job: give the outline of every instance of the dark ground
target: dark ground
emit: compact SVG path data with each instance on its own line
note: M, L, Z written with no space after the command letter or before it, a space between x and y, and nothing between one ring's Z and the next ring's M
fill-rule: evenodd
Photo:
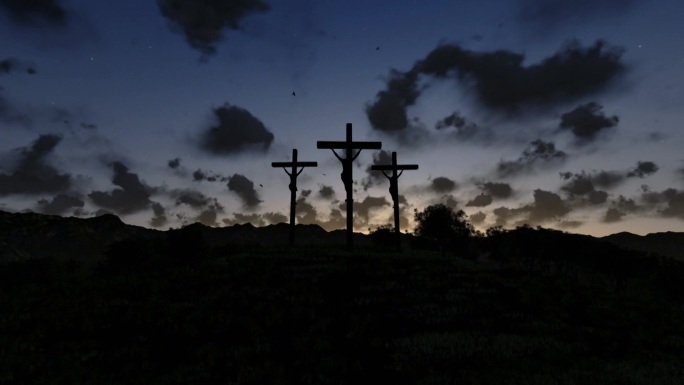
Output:
M96 266L46 259L0 265L0 384L356 384L368 379L372 383L421 384L684 384L684 270L679 262L658 258L644 268L612 272L580 258L569 262L537 255L536 262L524 258L466 259L431 251L407 251L401 254L359 249L353 256L337 248L230 247L212 250L194 249L196 254L188 255L143 241L123 243L109 249L107 260Z

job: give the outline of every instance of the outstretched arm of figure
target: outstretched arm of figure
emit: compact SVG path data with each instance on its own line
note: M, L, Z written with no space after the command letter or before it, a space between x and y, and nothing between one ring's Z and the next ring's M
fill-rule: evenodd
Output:
M382 172L388 179L390 179L392 178L388 175L387 174L383 169Z
M296 176L298 176L303 172L304 168L303 166L296 174Z
M332 150L334 154L337 158L338 160L343 161L345 160L339 156L335 151L333 148Z
M404 170L401 170L399 174L397 175L397 179L398 178L402 175Z
M354 156L352 158L352 162L357 159L358 155L359 156L361 152L361 150L358 150Z
M291 178L292 174L289 172L288 171L284 166L283 168L284 170Z

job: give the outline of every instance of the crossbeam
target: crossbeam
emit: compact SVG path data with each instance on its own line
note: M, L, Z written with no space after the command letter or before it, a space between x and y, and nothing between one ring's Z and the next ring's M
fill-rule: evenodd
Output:
M317 167L317 162L272 162L272 167L276 168L283 167Z
M346 150L377 149L381 149L381 142L375 141L352 141L352 127L351 123L347 123L346 128L346 141L317 141L317 149L342 149Z
M389 191L394 204L395 239L397 250L401 250L400 231L399 201L398 190L398 178L402 175L404 170L417 170L419 165L413 164L407 164L401 165L397 164L397 157L396 152L392 152L392 164L386 165L372 165L370 170L378 171L382 171L385 176L389 179L390 184ZM392 175L389 175L384 171L392 171ZM400 174L396 172L401 171Z
M289 188L291 192L290 213L290 218L289 241L290 245L294 245L295 235L295 214L296 202L297 178L301 173L305 167L317 167L317 162L298 162L298 153L297 149L293 149L291 162L272 162L272 167L282 167L289 176L290 180ZM291 168L291 171L290 171L286 168Z
M397 170L416 170L419 168L418 165L374 165L370 167L372 170L381 171L392 171L396 169Z
M347 222L346 238L347 242L347 248L351 251L353 248L353 182L352 174L353 168L353 163L363 149L381 149L383 143L376 141L353 141L352 136L352 123L346 123L346 136L345 141L317 141L317 149L331 149L338 160L342 163L343 169L341 174L341 178L344 184L346 192ZM343 157L337 154L336 150L345 150L345 156Z

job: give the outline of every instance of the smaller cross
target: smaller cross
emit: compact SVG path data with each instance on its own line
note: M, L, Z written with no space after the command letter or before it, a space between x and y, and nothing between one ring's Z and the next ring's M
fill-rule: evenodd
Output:
M290 222L289 239L290 246L294 244L295 232L295 212L296 202L297 178L301 173L305 167L317 167L317 162L298 162L297 158L298 153L297 149L293 149L291 162L272 162L272 167L282 167L289 176L290 180L289 188L291 192ZM291 168L291 171L290 171L286 168ZM299 166L302 169L298 170Z
M397 159L396 152L392 152L392 165L372 165L370 170L381 171L389 180L390 184L389 191L394 204L394 213L395 229L397 250L400 250L400 223L399 208L398 185L398 178L402 175L404 170L417 170L419 166L415 164L401 165L397 165ZM392 171L392 175L388 175L385 171ZM396 171L400 171L398 175Z

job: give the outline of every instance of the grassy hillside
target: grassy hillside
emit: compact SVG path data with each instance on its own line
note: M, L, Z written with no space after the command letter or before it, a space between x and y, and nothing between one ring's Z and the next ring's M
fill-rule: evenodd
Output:
M663 259L642 274L628 274L620 280L587 264L575 263L569 268L534 269L524 264L481 259L473 261L426 251L397 254L359 250L354 256L333 248L224 248L187 256L142 240L110 248L108 260L94 269L72 261L34 260L0 266L0 384L177 384L200 383L246 384L355 384L367 379L377 383L448 384L682 384L684 379L684 295L681 289L682 265Z

